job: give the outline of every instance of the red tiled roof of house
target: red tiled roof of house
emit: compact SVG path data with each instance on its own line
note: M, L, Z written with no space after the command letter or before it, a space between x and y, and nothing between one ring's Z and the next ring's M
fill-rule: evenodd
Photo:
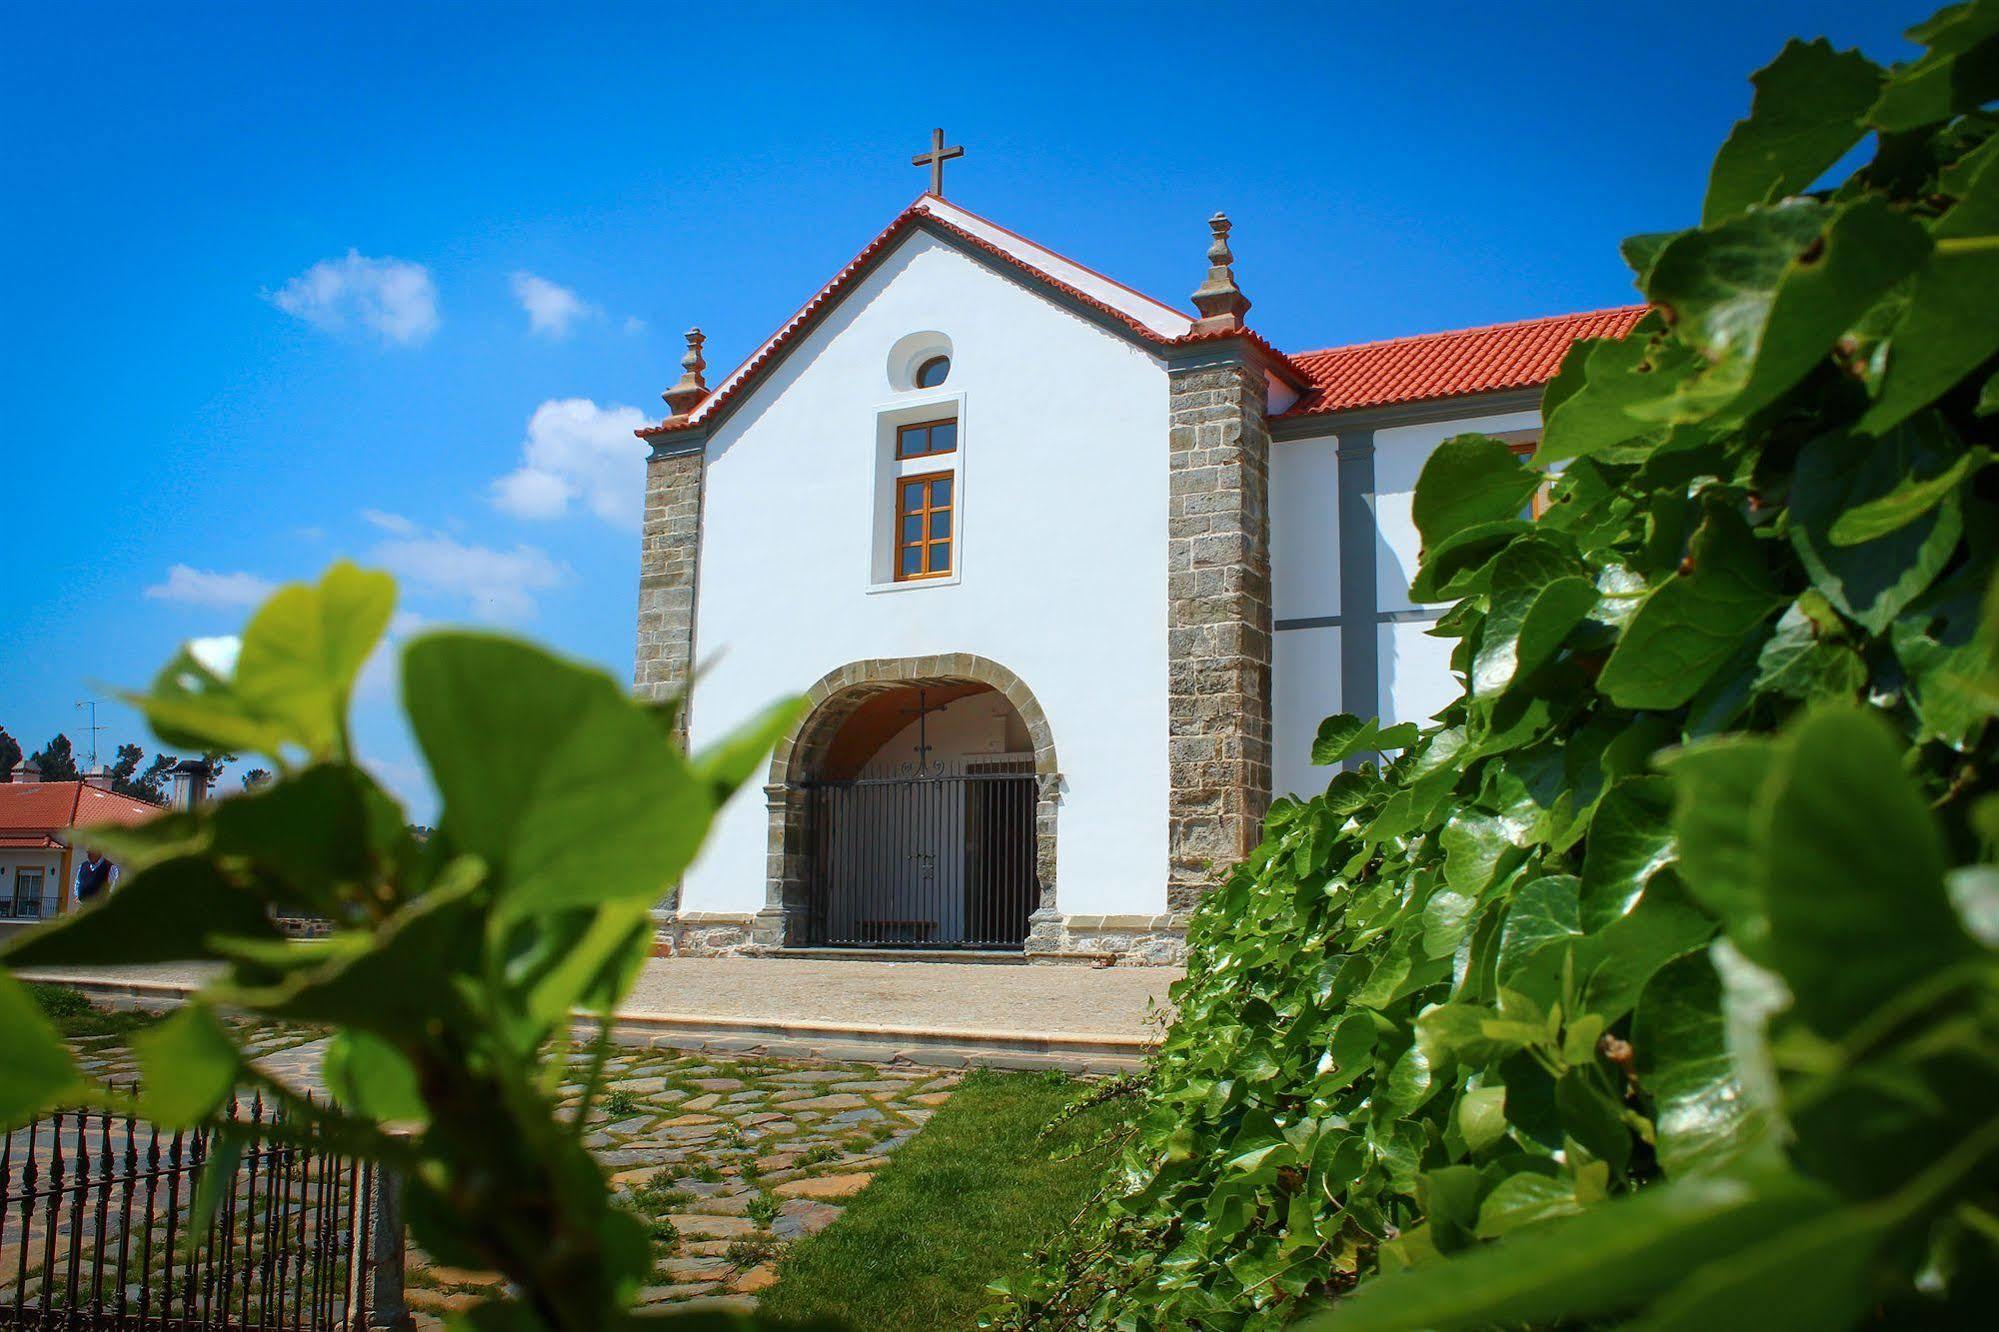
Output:
M39 835L46 836L72 828L111 823L128 826L143 823L163 813L160 808L142 800L90 786L87 782L80 781L14 782L0 784L0 835L8 838Z
M1623 338L1649 308L1641 305L1540 318L1290 354L1290 362L1309 377L1314 386L1282 416L1297 417L1543 385L1553 379L1571 344L1583 338Z

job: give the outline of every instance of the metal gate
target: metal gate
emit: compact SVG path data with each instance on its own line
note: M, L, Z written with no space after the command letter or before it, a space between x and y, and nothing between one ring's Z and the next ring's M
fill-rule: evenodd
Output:
M127 1116L79 1110L58 1112L7 1135L0 1145L0 1328L210 1329L311 1332L364 1326L368 1310L374 1166L353 1159L264 1140L245 1147L206 1230L188 1234L194 1195L216 1145L211 1129L167 1133ZM229 1112L252 1125L269 1122L260 1099Z
M807 785L810 848L808 942L820 945L877 948L1020 948L1040 895L1035 865L1036 777L1029 771L970 771L869 778Z

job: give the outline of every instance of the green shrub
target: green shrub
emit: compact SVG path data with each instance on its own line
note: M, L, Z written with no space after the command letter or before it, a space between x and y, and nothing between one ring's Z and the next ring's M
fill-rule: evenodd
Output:
M602 1097L599 1103L603 1112L612 1119L623 1119L634 1115L644 1108L639 1096L627 1090L621 1088L608 1091Z
M1028 1327L1273 1327L1334 1296L1331 1329L1450 1328L1652 1314L1662 1326L1837 1327L1885 1309L1890 1325L1977 1319L1999 1268L1999 885L1998 600L1994 600L1999 430L1999 123L1978 108L1999 92L1999 4L1951 9L1915 34L1930 54L1893 72L1819 42L1787 45L1716 161L1701 228L1625 244L1651 313L1625 341L1579 343L1546 393L1537 468L1482 436L1446 441L1423 468L1412 509L1425 549L1413 596L1456 603L1437 624L1467 689L1426 731L1338 716L1320 728L1314 759L1348 766L1311 800L1277 802L1259 848L1212 893L1193 920L1177 1021L1152 1065L1144 1116L1106 1207L1015 1289L998 1322ZM1834 189L1803 192L1869 133L1875 157ZM1538 523L1521 512L1561 462Z
M780 1214L781 1204L770 1192L760 1192L748 1202L746 1215L758 1225L767 1228Z

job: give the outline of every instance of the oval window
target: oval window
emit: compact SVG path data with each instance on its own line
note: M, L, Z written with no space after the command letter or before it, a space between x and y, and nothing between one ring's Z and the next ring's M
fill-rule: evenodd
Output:
M950 358L946 356L935 356L923 362L918 368L914 377L916 387L921 388L935 387L943 384L948 376L950 369Z

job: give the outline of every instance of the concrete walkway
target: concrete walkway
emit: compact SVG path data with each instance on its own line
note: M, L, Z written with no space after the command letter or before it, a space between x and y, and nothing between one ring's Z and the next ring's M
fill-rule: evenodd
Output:
M658 958L649 962L616 1020L618 1035L627 1044L799 1057L883 1061L897 1058L938 1065L1054 1066L1085 1072L1134 1067L1163 1031L1167 987L1182 974L1178 969L1003 965L921 961L786 958ZM105 998L169 1003L213 973L205 966L148 966L123 968L48 968L21 976L76 984Z

